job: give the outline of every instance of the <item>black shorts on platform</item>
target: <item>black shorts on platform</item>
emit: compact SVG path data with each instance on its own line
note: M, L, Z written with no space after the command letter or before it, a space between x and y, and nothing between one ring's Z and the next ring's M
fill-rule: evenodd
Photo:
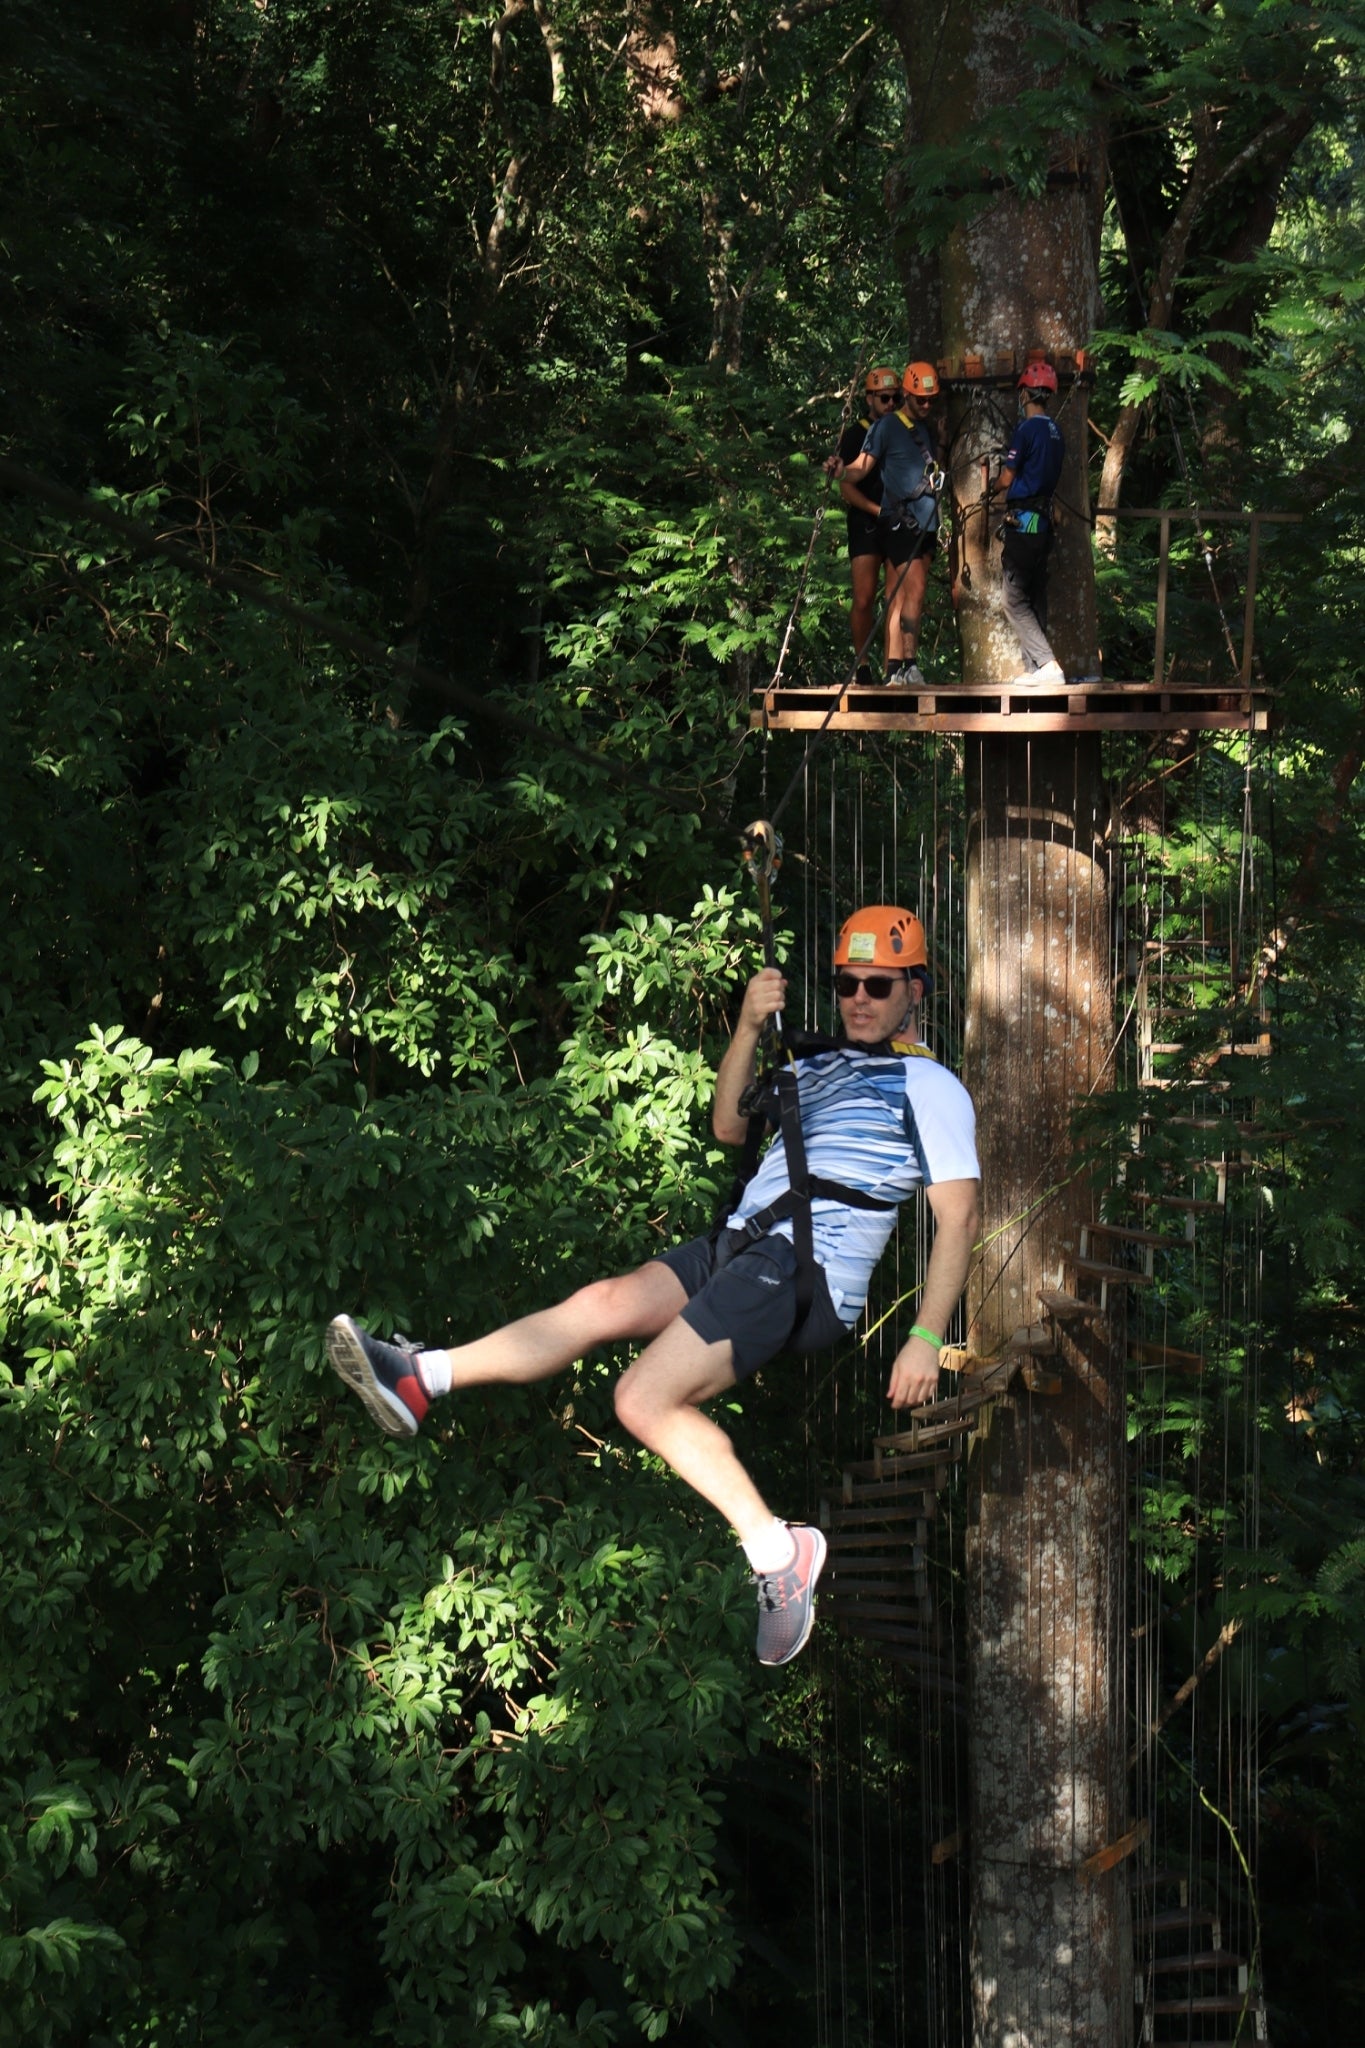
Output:
M677 1276L689 1297L681 1318L707 1343L730 1341L736 1379L749 1376L790 1343L796 1316L796 1255L791 1240L772 1234L753 1241L742 1231L725 1231L717 1239L699 1238L661 1254L659 1259ZM830 1347L849 1333L834 1308L823 1272L816 1266L812 1302L801 1343L791 1347L803 1353Z
M861 513L850 512L848 516L848 551L850 558L871 555L901 567L922 556L932 556L937 546L937 531L923 531L914 522L892 526L881 520L874 520Z

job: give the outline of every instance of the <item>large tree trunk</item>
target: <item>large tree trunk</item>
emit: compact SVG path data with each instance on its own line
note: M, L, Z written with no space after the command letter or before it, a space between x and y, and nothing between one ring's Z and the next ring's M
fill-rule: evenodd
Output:
M1123 1366L1108 1325L1068 1326L1059 1396L1013 1395L999 1403L975 1468L971 1518L970 1893L974 2040L983 2048L1120 2048L1132 2006L1130 1953L1121 1871L1091 1878L1081 1866L1126 1830L1124 1750L1118 1712L1125 1549ZM968 745L968 1012L965 1071L978 1108L987 1248L971 1294L973 1346L987 1355L1038 1314L1037 1289L1060 1282L1062 1255L1091 1211L1091 1190L1067 1179L1073 1106L1106 1078L1111 1017L1105 803L1097 735L1036 740L983 738Z
M1105 1324L1066 1346L1061 1396L1002 1400L975 1467L971 1533L970 1876L973 2031L978 2048L1120 2048L1131 2016L1131 1957L1118 1877L1090 1878L1081 1867L1125 1831L1123 1746L1117 1712L1125 1538L1122 1483L1123 1383ZM968 961L966 1075L979 1111L986 1252L971 1293L973 1346L988 1353L1038 1315L1037 1288L1058 1282L1061 1251L1092 1208L1079 1182L1039 1207L1068 1171L1072 1110L1092 1087L1105 1085L1112 1019L1105 805L1096 735L1031 740L988 737L968 742ZM949 10L937 41L907 0L886 0L906 61L917 134L946 148L976 134L954 184L980 186L984 203L961 214L939 250L943 356L956 358L1084 348L1095 321L1104 162L1096 137L1056 138L1046 192L1028 200L1000 185L994 139L1011 135L1028 60L1016 9ZM980 462L1007 444L1017 413L1012 387L985 385L955 397L951 423L958 607L966 678L995 681L1018 672L1021 654L1000 603L1000 550L987 533ZM1088 672L1096 653L1095 597L1085 481L1084 398L1056 408L1069 449L1060 495L1068 508L1051 561L1049 638L1069 673Z
M949 150L973 124L980 123L979 143L953 175L960 186L981 185L983 204L952 231L938 252L938 298L942 321L940 355L954 360L1010 354L1022 365L1028 349L1071 350L1087 345L1098 306L1098 245L1105 180L1104 148L1098 135L1052 137L1048 189L1035 200L998 188L996 140L1011 134L1025 60L1017 12L1009 8L949 10L940 39L925 35L922 18L909 0L888 0L886 11L905 58L911 100L910 129L920 141ZM1005 680L1021 669L1020 649L1002 609L997 522L986 517L982 463L1004 452L1019 411L1012 387L986 384L954 398L949 419L955 538L953 580L967 680ZM1087 477L1085 387L1072 387L1051 408L1068 443L1049 584L1049 639L1068 674L1093 674L1098 657ZM905 281L908 296L925 297L919 262Z

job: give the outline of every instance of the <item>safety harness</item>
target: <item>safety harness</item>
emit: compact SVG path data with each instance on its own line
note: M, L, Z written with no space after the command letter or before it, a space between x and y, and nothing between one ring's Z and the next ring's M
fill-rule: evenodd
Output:
M1055 485L1049 489L1025 495L1007 502L1002 521L1002 528L1012 528L1024 534L1036 536L1042 527L1046 527L1049 537L1054 527L1053 509ZM1055 423L1049 420L1048 424L1055 428Z
M788 1186L771 1204L728 1229L753 1243L768 1234L776 1223L790 1218L796 1263L796 1316L790 1343L799 1351L814 1297L816 1274L813 1234L813 1201L818 1198L861 1210L895 1211L900 1201L880 1197L809 1172L802 1128L796 1060L834 1051L848 1057L934 1057L924 1046L897 1038L865 1046L817 1033L784 1030L781 1043L784 1062L763 1073L743 1092L739 1107L749 1120L737 1177L716 1218L712 1239L718 1240L756 1172L763 1136L775 1125L785 1151Z
M932 449L920 428L920 423L911 419L902 407L893 415L909 432L924 456L924 465L920 483L917 489L898 501L903 521L911 506L921 499L929 498L938 506L946 479L943 470L934 460ZM886 516L887 506L884 496L882 516ZM920 525L916 517L913 523Z
M1008 502L1001 523L1002 528L1014 529L1026 535L1036 535L1045 527L1050 537L1054 525L1053 508L1053 493L1033 493L1025 497Z
M934 1056L916 1042L894 1039L863 1047L823 1034L788 1029L779 1012L767 1042L776 1054L770 1066L743 1090L738 1106L748 1123L736 1180L716 1215L710 1241L717 1246L756 1171L764 1132L775 1125L781 1136L787 1162L788 1188L772 1203L733 1229L751 1243L767 1235L775 1224L790 1217L797 1265L795 1285L796 1315L790 1343L799 1351L814 1297L816 1270L814 1254L812 1204L818 1197L863 1210L895 1210L899 1202L878 1198L809 1172L802 1130L796 1060L832 1050L850 1056ZM781 866L782 842L770 820L756 819L739 837L744 861L757 886L765 966L775 966L771 886Z

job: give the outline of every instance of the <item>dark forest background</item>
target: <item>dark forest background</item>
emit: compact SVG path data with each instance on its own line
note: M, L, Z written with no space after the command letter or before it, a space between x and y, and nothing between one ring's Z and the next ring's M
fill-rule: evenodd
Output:
M1361 1335L1362 691L1360 8L1106 0L1063 18L1010 10L1042 82L1008 134L925 151L888 11L841 0L597 9L578 0L65 0L6 9L0 191L4 455L190 551L177 566L8 480L0 502L3 917L0 984L0 1631L0 2040L39 2045L784 2042L814 2038L809 1745L830 1701L800 1670L776 1681L751 1664L751 1597L715 1522L619 1433L602 1358L552 1388L470 1403L408 1448L377 1440L325 1370L321 1331L338 1307L439 1343L647 1254L707 1219L729 1169L708 1137L709 1084L731 1000L759 956L734 840L760 789L747 712L806 576L788 672L822 681L847 661L841 519L823 472L861 363L905 360L918 263L991 176L1039 192L1059 127L1098 124L1110 161L1091 441L1095 488L1135 503L1240 503L1301 513L1264 543L1258 651L1280 706L1273 744L1279 1164L1265 1223L1262 1546L1246 1579L1265 1659L1259 1900L1277 2048L1338 2038L1358 2010L1365 1851L1365 1362ZM1150 660L1152 557L1136 537L1100 563L1110 672ZM767 1482L805 1482L780 1390L757 1388L730 1419ZM865 1736L841 1762L882 1805L916 1798L913 1734ZM367 656L196 573L228 569L422 664ZM849 1657L826 1678L876 1728L885 1680ZM952 622L938 584L924 661L952 663ZM876 2037L863 1974L845 1994L849 2039ZM876 1884L856 1906L869 1952L889 1946Z

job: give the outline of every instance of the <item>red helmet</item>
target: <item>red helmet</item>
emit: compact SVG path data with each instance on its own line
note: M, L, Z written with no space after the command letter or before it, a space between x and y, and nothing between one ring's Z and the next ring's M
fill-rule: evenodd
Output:
M835 968L854 965L914 969L927 967L925 933L921 922L914 914L896 906L872 905L855 912L843 925L838 936L833 961Z
M939 393L940 387L937 373L933 365L925 361L920 360L907 364L902 381L902 388L909 394L931 397Z
M894 369L887 367L877 367L868 371L865 381L865 393L869 395L880 392L899 393L901 386L900 377Z
M1018 389L1041 390L1055 394L1058 389L1058 380L1056 370L1051 364L1044 361L1029 362L1018 381Z

